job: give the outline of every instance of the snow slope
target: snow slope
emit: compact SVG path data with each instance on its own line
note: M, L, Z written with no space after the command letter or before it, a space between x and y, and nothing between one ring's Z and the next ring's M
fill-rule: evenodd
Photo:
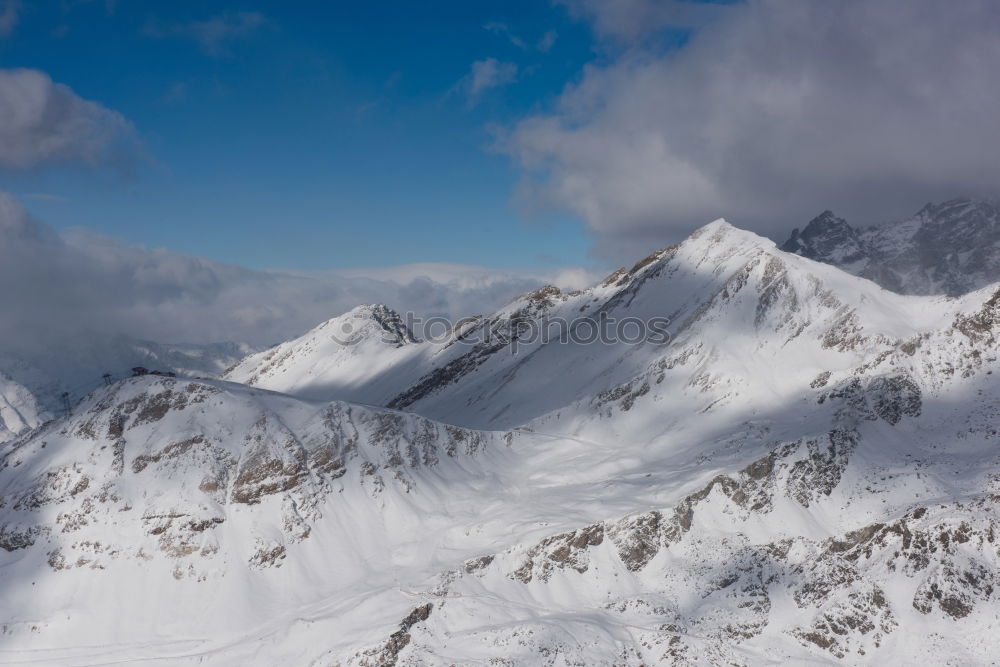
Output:
M39 407L34 397L27 389L10 378L0 373L0 442L7 440L20 433L36 427L42 423L47 416L44 410Z
M519 298L497 313L462 324L446 343L416 342L388 309L368 306L236 366L223 381L145 377L126 380L88 396L72 413L0 446L0 619L0 664L65 664L526 665L775 664L988 664L997 652L1000 395L1000 284L957 298L900 296L830 266L778 250L771 242L718 221L587 290L566 294L547 288ZM600 321L601 315L670 318L670 343L522 342L516 349L476 332L510 333L555 316Z
M0 461L0 507L5 514L0 536L4 593L0 607L5 624L0 661L34 655L46 662L99 661L138 650L138 656L239 642L253 629L276 625L275 619L306 605L328 605L330 600L393 589L408 572L437 571L452 553L465 554L465 541L483 549L482 540L464 538L462 526L480 518L473 503L487 493L498 496L488 469L502 470L514 434L480 433L439 425L414 416L347 405L311 403L224 383L147 377L126 380L93 394L66 416L4 447ZM437 550L418 549L425 540L438 541Z
M247 357L228 370L224 376L228 380L280 391L308 398L327 398L333 396L348 396L355 402L378 402L378 391L368 386L372 377L385 367L392 366L406 359L417 342L399 315L384 305L363 305L321 324L300 337ZM382 392L392 391L392 386Z

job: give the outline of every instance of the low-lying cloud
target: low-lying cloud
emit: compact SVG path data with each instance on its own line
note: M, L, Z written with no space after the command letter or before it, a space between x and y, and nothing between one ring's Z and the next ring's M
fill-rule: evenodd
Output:
M571 211L583 218L605 254L632 255L672 240L716 217L778 237L828 207L862 224L912 213L923 203L962 195L994 195L1000 182L1000 91L994 80L1000 68L1000 12L992 0L946 3L935 0L801 0L750 0L741 4L711 6L649 0L562 0L574 13L591 21L598 39L607 41L610 64L586 66L581 79L562 94L552 111L524 119L498 141L524 170L520 194L530 205ZM664 50L655 31L676 26L692 27L691 39L679 49Z
M165 343L235 341L259 346L280 342L363 303L384 303L398 310L454 318L488 312L518 294L549 282L576 288L593 278L585 272L505 272L455 265L416 265L407 267L303 273L254 270L161 249L147 249L82 230L59 233L29 215L12 196L0 193L0 298L0 352L33 357L81 338L122 335Z

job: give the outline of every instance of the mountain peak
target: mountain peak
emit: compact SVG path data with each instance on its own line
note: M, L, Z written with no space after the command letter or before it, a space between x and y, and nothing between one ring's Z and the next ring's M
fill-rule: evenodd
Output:
M694 231L691 235L693 237L724 233L728 233L734 231L742 231L730 223L724 218L719 218L702 226Z
M718 241L728 237L754 237L764 240L763 238L747 230L742 229L733 225L724 218L719 218L700 227L690 234L685 241L709 238Z
M1000 280L1000 214L992 202L968 198L957 198L936 204L930 202L912 217L859 231L828 210L811 220L802 231L796 228L781 249L832 265L874 281L884 288L901 293L922 295L943 294L958 296Z
M823 229L829 227L839 227L847 224L845 220L837 215L831 210L827 209L807 223L806 230L811 228L818 229Z
M408 354L419 342L401 315L384 304L365 304L324 322L296 339L287 341L262 352L250 355L228 370L223 376L225 380L266 387L277 378L295 378L292 386L299 395L306 397L324 396L335 387L350 386L373 372L370 355L384 352L390 356ZM361 399L373 399L364 394Z
M775 246L772 241L751 231L736 227L723 218L719 218L695 230L678 247L689 253L695 255L702 255L706 257L718 254L722 248L731 250L735 248L759 247L764 248Z
M376 333L389 335L388 340L397 345L403 345L417 342L416 338L398 312L386 305L377 303L360 305L340 316L333 318L316 328L328 328L331 324L340 326L344 334L353 337L362 335L371 328L365 324L370 323L376 327Z
M804 256L819 261L839 264L851 264L864 259L867 254L859 238L858 232L842 218L837 216L830 210L826 210L808 222L803 230L794 229L789 239L781 246L782 250Z

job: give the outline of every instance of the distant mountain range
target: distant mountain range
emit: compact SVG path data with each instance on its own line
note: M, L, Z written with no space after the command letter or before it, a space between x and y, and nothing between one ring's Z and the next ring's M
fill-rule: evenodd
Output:
M59 411L62 407L61 393L66 392L73 403L105 382L102 376L106 373L116 380L131 375L131 368L140 366L179 373L184 375L216 377L246 355L259 349L247 345L228 342L204 344L165 344L123 336L105 336L89 333L45 353L11 354L0 351L0 372L15 380L36 396L40 404L49 411Z
M898 295L860 277L893 238L912 249L947 220L963 220L962 232L984 239L995 220L986 205L966 202L925 209L913 223L859 232L829 214L796 233L784 247L718 220L587 289L566 293L549 286L521 296L494 313L460 323L440 341L422 341L385 305L361 306L289 342L245 357L219 379L133 377L100 387L65 415L25 429L0 446L0 662L363 665L987 664L995 658L994 636L1000 601L1000 283L988 284L957 297ZM512 336L550 322L619 322L669 320L669 339L563 340ZM930 260L910 271L917 249L894 258L891 273L915 290L959 282ZM983 281L993 265L952 238L956 265Z
M994 203L967 199L958 199L938 204L928 204L911 218L862 229L856 228L827 210L809 222L803 230L795 229L781 250L837 266L856 275L870 279L887 289L903 294L959 296L1000 280L1000 213Z

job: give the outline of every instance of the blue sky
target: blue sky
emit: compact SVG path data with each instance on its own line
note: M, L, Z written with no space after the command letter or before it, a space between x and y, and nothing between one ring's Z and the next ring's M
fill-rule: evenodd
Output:
M80 226L132 243L199 255L255 268L327 269L450 261L501 268L616 267L666 246L718 217L780 241L826 208L861 226L909 216L926 203L965 195L994 197L998 186L995 40L1000 14L994 0L968 0L959 10L937 0L870 0L863 2L732 0L400 0L319 2L79 0L0 0L0 191L12 192L38 218L60 228ZM143 153L123 162L106 158L131 135Z
M2 67L40 69L81 96L123 114L135 127L146 157L114 170L64 165L0 173L0 188L18 195L34 215L58 227L83 226L130 242L187 252L253 267L322 268L444 261L505 267L585 264L591 242L577 218L552 213L528 214L511 200L519 176L509 157L492 151L491 125L505 127L551 103L567 83L579 77L584 63L599 61L588 25L572 19L563 7L537 1L415 2L148 3L91 1L27 2L22 5L16 29L0 45ZM510 83L485 90L471 103L466 78L474 62L492 58L518 67Z

